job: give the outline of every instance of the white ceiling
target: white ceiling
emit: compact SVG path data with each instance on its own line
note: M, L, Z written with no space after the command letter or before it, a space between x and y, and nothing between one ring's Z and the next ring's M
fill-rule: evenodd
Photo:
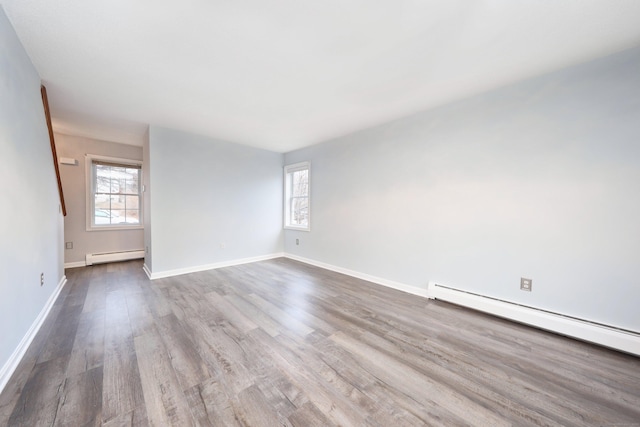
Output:
M55 128L61 132L140 145L149 123L283 152L342 135L519 80L635 46L640 45L640 0L268 0L110 0L0 0L47 88Z

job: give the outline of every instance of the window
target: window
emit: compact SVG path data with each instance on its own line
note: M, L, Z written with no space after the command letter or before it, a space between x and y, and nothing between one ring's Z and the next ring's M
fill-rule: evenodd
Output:
M141 161L87 155L86 161L87 173L87 230L142 228L141 201Z
M285 213L284 228L304 230L308 231L310 228L310 163L306 162L287 166L284 168L285 182L284 188L285 194Z

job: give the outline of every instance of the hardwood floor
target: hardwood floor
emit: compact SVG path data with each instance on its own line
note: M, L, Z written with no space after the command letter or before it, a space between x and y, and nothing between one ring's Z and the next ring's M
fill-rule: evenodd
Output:
M445 303L428 300L285 259L280 259L152 281L147 280L138 261L67 270L68 282L50 314L0 398L0 425L49 426L207 425L220 426L288 426L547 425L640 426L640 358L550 334Z

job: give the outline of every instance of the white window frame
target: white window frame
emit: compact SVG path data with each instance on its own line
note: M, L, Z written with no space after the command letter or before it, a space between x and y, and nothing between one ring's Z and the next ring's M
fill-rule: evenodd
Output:
M287 229L303 231L310 231L311 221L311 166L310 162L302 162L284 166L284 175L283 179L284 183L283 190L284 197L283 224L284 229ZM306 226L290 225L291 206L290 199L291 199L290 192L291 192L289 178L289 174L302 170L308 170L308 190L307 194L308 206L308 220Z
M142 161L91 154L85 154L85 160L86 206L86 231L105 231L124 230L143 229L143 181ZM94 222L94 205L95 201L94 194L94 186L95 180L93 174L93 165L94 161L98 161L116 164L124 166L134 166L140 168L140 180L138 188L139 198L139 224L129 224L131 225L122 224L110 225L112 224L96 225Z

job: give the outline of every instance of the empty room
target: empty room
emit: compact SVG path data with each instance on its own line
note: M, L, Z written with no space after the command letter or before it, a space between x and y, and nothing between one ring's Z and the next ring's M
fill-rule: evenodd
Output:
M635 0L489 1L432 0L221 2L0 0L0 426L640 426L640 2Z

